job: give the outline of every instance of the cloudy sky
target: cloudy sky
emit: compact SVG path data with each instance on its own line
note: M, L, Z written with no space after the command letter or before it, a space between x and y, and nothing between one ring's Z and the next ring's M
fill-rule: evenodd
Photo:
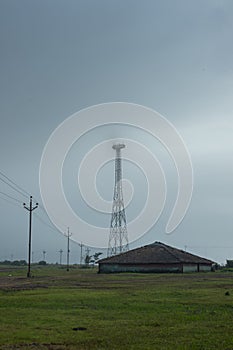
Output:
M233 142L233 38L233 2L229 0L155 0L151 1L123 0L114 1L44 0L37 1L25 0L0 0L0 90L1 102L0 107L1 129L0 145L1 153L0 171L32 195L41 203L39 184L39 166L44 147L52 132L68 117L79 110L96 104L117 101L136 103L154 109L168 119L182 136L189 150L192 159L194 175L194 188L192 201L187 214L173 234L165 235L165 228L175 199L177 179L172 161L158 143L154 143L144 134L126 127L112 128L104 127L88 134L73 147L66 161L64 185L74 209L86 219L96 220L96 224L108 223L110 219L96 214L93 218L77 196L77 201L73 196L78 163L95 141L101 142L111 137L132 138L143 143L161 159L168 182L168 194L165 208L158 222L148 234L131 246L137 246L158 240L209 258L222 263L227 258L233 258L233 164L232 160ZM0 260L27 258L28 215L20 203L6 196L6 194L22 202L29 200L0 180L0 202L1 234ZM42 260L42 250L47 250L47 260L58 261L58 250L65 249L66 239L56 230L41 207L36 212L39 217L34 217L33 244L34 260ZM124 174L135 181L135 198L128 212L129 220L138 213L145 199L138 189L144 189L142 174L125 161ZM112 194L113 180L112 173L114 169L112 163L103 168L97 179L103 197L110 200ZM72 244L72 262L79 259L79 245Z

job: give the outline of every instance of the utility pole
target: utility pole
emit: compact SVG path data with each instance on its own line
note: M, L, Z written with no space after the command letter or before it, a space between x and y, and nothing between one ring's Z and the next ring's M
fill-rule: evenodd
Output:
M31 277L31 249L32 231L32 213L37 207L38 209L38 204L37 202L35 206L33 206L33 200L31 195L30 197L30 201L29 206L28 208L24 202L23 204L24 208L28 211L29 211L29 236L28 253L28 267L27 276L28 278Z
M88 246L86 249L86 253L89 257L90 250L91 250Z
M68 226L67 233L63 234L67 237L67 271L69 271L69 263L70 247L70 238L72 235L72 233L70 233L69 228Z
M85 250L86 251L85 264L88 265L89 265L90 255L89 254L91 250L88 246Z
M43 250L43 260L44 262L46 260L45 255L46 257L46 252L47 251Z
M63 250L61 248L59 252L60 254L60 265L62 265L62 256Z
M80 256L80 265L82 265L83 259L83 248L84 246L82 242L81 241L81 245L80 243L79 245L81 249Z

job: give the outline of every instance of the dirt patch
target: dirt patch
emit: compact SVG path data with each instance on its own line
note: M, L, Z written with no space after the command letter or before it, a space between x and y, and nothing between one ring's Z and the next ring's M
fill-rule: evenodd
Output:
M88 329L85 327L75 327L71 329L74 331L85 331Z
M48 284L44 283L44 280L41 284L37 279L30 279L22 277L15 277L11 276L11 277L0 276L0 290L7 292L14 291L29 290L41 288L48 288Z
M65 350L70 348L70 345L60 344L52 343L48 344L44 343L26 343L22 344L18 344L6 345L0 346L0 349L3 350L26 350L30 349L47 350Z
M232 274L214 272L210 273L175 274L129 274L103 275L98 274L94 271L90 273L90 271L84 272L77 269L77 270L67 274L65 270L61 276L61 271L56 275L57 271L44 270L49 274L44 276L36 276L36 270L35 273L35 277L29 278L22 276L0 276L0 291L9 292L14 292L25 290L31 290L43 288L66 288L89 289L101 290L118 289L127 289L131 286L139 288L144 288L145 285L150 285L154 287L157 285L169 284L174 285L178 283L182 283L183 288L194 288L194 287L204 283L209 288L225 288L225 292L232 289ZM218 282L222 280L222 284Z

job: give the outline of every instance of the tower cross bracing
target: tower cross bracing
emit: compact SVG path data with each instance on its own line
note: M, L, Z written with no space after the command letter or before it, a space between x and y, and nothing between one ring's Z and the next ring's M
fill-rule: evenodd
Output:
M122 167L121 150L126 146L123 144L117 144L112 147L116 152L115 163L115 180L113 200L112 211L110 226L110 231L108 247L108 256L116 255L123 252L128 251L129 247L128 241L127 224L125 210L124 205L122 183Z

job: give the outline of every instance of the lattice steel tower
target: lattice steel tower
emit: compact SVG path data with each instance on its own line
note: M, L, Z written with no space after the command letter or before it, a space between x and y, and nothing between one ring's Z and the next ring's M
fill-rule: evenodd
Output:
M123 198L122 181L122 168L121 149L125 148L125 144L117 144L112 147L116 152L115 165L115 181L113 201L112 212L110 227L110 231L108 249L108 256L115 255L123 252L128 251L129 247L128 240L127 227L125 211Z

